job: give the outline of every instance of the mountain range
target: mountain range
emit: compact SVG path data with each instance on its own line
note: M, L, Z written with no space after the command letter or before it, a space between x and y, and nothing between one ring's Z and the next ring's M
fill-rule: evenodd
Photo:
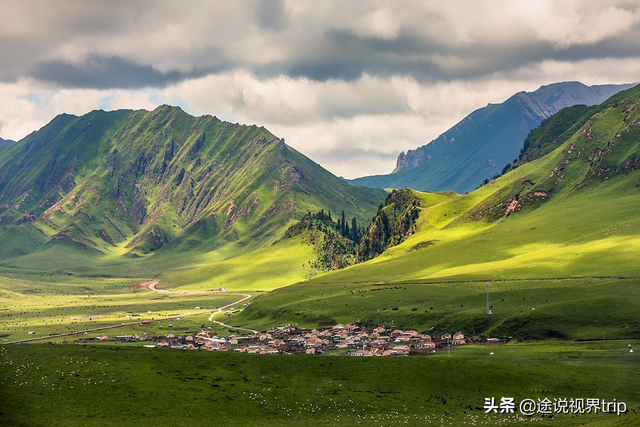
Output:
M151 111L94 111L83 116L59 115L46 126L0 152L0 269L9 273L114 279L112 286L128 288L133 281L159 279L166 289L226 289L261 293L234 321L251 328L291 323L311 325L360 320L373 324L393 322L428 329L480 330L484 333L529 338L567 337L578 326L614 325L619 336L638 336L636 289L640 228L640 87L632 87L595 106L570 106L547 118L526 137L516 161L499 176L467 194L400 189L391 192L349 184L323 169L262 127L228 123L211 116L194 117L175 107L163 106ZM479 318L484 308L484 282L511 282L492 295L497 306L496 315ZM535 317L515 315L535 308Z
M418 148L399 155L395 170L390 174L363 177L348 181L355 184L380 188L396 188L409 187L413 189L427 191L454 191L462 194L477 188L483 181L496 175L520 153L526 136L544 120L566 107L580 104L597 105L617 93L634 85L609 85L587 86L579 82L564 82L544 86L533 92L519 92L500 104L490 104L473 112L430 143Z
M41 129L0 150L0 266L90 274L122 274L123 268L131 277L162 277L174 284L209 282L215 276L221 285L252 276L252 286L281 286L282 280L291 283L330 269L338 269L360 262L343 273L355 271L373 281L386 277L400 265L401 277L409 277L417 266L426 271L437 263L440 246L454 235L444 248L453 247L462 254L467 248L458 246L468 232L504 222L506 218L540 210L584 196L585 188L604 192L616 181L625 193L635 191L638 161L636 103L638 87L621 92L598 106L571 106L549 117L525 139L517 160L501 177L464 196L453 192L429 193L391 192L346 183L286 144L263 127L234 124L209 116L193 117L177 107L162 106L152 111L138 110L94 111L80 117L62 113ZM377 267L388 265L389 254L408 252L391 264L391 270L380 271ZM536 95L551 102L553 90L548 88ZM558 208L550 216L558 219L571 209ZM626 204L606 195L595 201ZM439 264L439 273L449 268ZM406 250L406 241L415 242ZM604 226L618 223L606 220ZM542 223L559 221L546 218Z
M309 211L345 211L347 217L366 224L385 195L384 191L351 185L336 177L286 144L263 127L227 123L211 116L193 117L177 107L162 106L152 111L137 110L95 111L79 117L67 114L59 115L44 127L0 152L0 259L7 261L25 256L35 259L30 265L41 265L37 260L68 262L72 253L92 254L97 259L144 258L157 253L173 254L222 252L218 258L223 259L269 245L277 241L296 220Z

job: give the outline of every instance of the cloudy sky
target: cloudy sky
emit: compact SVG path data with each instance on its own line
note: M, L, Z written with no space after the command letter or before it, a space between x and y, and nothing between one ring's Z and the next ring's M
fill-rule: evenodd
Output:
M640 0L528 1L305 1L301 0L231 1L63 1L0 0L0 137L20 139L62 112L82 114L94 109L153 108L164 103L179 105L192 114L212 114L229 121L262 125L334 173L349 178L392 171L398 153L427 143L475 109L502 100L521 90L533 91L541 85L559 81L578 80L588 84L637 82L640 78Z

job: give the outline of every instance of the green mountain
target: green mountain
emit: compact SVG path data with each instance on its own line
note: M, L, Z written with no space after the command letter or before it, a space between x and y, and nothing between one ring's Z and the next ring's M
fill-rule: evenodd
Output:
M356 184L380 188L399 188L406 187L426 191L452 191L463 193L476 189L483 181L499 173L507 163L511 163L522 149L525 137L544 120L566 107L579 104L596 105L622 90L627 89L632 85L615 85L587 86L578 82L566 82L544 86L531 93L519 92L500 104L491 104L473 112L429 144L399 155L396 168L391 174L365 177L349 181Z
M287 145L262 127L228 123L211 116L193 117L176 107L162 106L153 111L94 111L81 117L65 114L59 115L46 126L0 152L0 259L7 265L49 268L54 261L69 267L82 262L90 255L95 265L104 262L119 266L123 259L148 258L155 253L169 264L180 258L191 263L197 254L218 253L213 259L226 259L270 245L280 239L288 228L306 212L323 209L334 212L343 211L362 222L370 218L384 195L383 191L347 184Z
M242 315L244 324L255 325L288 322L312 325L322 323L358 321L392 323L412 327L458 330L525 339L540 338L567 338L577 334L581 339L640 337L640 289L637 285L640 269L640 92L639 86L619 93L596 107L573 107L562 111L547 120L528 137L518 162L513 169L469 194L411 192L420 199L416 230L402 242L369 261L313 278L313 286L301 284L279 289L259 299ZM491 282L492 316L485 315L485 282Z

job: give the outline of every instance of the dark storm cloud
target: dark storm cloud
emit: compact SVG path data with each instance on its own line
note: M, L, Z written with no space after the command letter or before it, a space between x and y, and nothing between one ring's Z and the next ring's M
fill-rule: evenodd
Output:
M433 3L337 2L309 3L283 0L247 1L219 4L196 0L187 7L171 1L106 3L98 1L74 2L27 1L1 4L0 11L7 23L0 28L0 81L14 82L25 76L67 87L96 88L118 88L163 87L180 81L231 70L240 70L266 77L285 75L320 81L335 79L352 81L366 74L379 77L408 76L422 82L431 82L481 78L494 73L504 73L547 60L576 62L588 59L640 57L640 22L628 19L638 14L638 4L626 1L599 2L603 7L568 0L574 9L553 12L550 16L529 16L525 13L508 15L505 9L515 3L495 3L488 12L471 2L461 9L444 2ZM573 21L550 22L548 26L540 28L540 23L564 15ZM585 15L573 19L578 12Z
M348 47L352 52L365 51L369 53L390 53L397 56L402 55L421 53L447 53L448 51L445 47L441 45L422 38L418 35L406 30L402 32L396 37L392 39L381 39L373 37L367 37L359 36L351 30L345 29L337 29L333 28L326 31L325 36L328 41L337 46Z
M456 47L448 47L436 41L405 33L391 40L385 40L368 37L361 37L348 30L339 30L333 29L326 32L325 36L335 54L333 61L322 58L318 63L292 64L288 70L291 75L302 76L317 80L336 79L355 80L364 73L382 77L397 75L408 76L424 82L479 78L495 72L508 72L528 65L550 60L577 62L590 59L640 57L640 26L636 25L627 32L624 37L603 40L596 43L574 45L560 50L549 41L533 39L516 43L488 44L480 40ZM436 65L436 61L427 58L442 55L471 61L473 65L452 69Z
M43 62L38 64L30 71L29 76L42 81L58 84L63 87L91 88L102 89L120 88L163 87L173 83L210 74L212 70L203 71L195 70L188 72L171 71L164 73L150 66L141 65L132 60L114 56L106 57L95 54L86 57L84 61L79 64L73 64L69 62L58 60Z
M304 77L319 81L324 81L329 79L354 80L365 74L382 77L397 75L411 76L423 80L437 79L443 76L431 59L416 59L406 54L421 53L434 53L441 49L434 46L428 47L417 38L403 35L393 40L382 40L357 36L348 30L330 29L323 35L325 45L324 54L309 58L301 58L297 61L285 64L279 64L278 69L283 70L293 77Z

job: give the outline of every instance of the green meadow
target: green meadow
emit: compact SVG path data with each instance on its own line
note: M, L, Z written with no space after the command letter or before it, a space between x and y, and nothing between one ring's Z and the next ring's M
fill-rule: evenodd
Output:
M640 207L636 187L629 185L640 179L638 171L548 201L537 208L491 222L466 220L463 215L479 201L469 199L484 198L508 184L533 166L526 165L469 195L463 196L448 194L438 196L423 194L423 205L418 232L373 260L344 269L316 276L310 282L303 282L259 296L240 316L241 323L267 327L289 322L307 326L357 321L391 323L400 326L439 330L454 329L467 333L496 334L519 339L541 339L552 337L591 339L640 337L640 237ZM494 314L486 317L485 283L490 283L490 300Z
M628 353L627 342L586 344L549 343L540 345L488 346L471 346L424 357L378 358L268 356L181 350L136 348L127 346L29 345L0 347L0 423L7 425L51 426L124 425L281 425L302 426L339 424L382 426L405 425L510 425L525 421L560 426L629 426L638 424L640 372L636 355ZM563 415L526 417L516 414L485 414L483 409L485 397L514 397L517 403L526 398L603 398L625 402L629 412L621 415L604 414Z
M467 221L460 216L467 212L468 205L477 201L467 199L486 196L517 177L508 175L480 190L478 195L461 196L424 208L419 231L401 244L388 250L381 256L369 262L324 275L315 279L314 283L378 281L409 281L433 279L468 280L481 280L610 276L640 277L640 259L637 255L640 250L640 205L635 184L640 178L640 170L631 174L613 178L605 183L598 183L579 192L573 192L561 198L551 199L536 209L493 222ZM515 170L514 174L524 172L528 165Z
M130 289L133 282L120 279L70 278L55 276L37 279L33 277L23 278L0 277L0 343L26 339L120 325L124 323L136 323L112 329L95 331L58 338L53 341L74 340L81 338L89 338L104 334L110 337L135 333L157 335L166 333L170 330L176 333L192 333L198 331L203 323L208 323L209 313L195 315L205 310L211 311L239 300L241 296L218 293L158 293L145 288ZM139 325L141 320L161 319L168 317L180 317L180 321L174 320L153 321L148 325Z
M361 322L369 324L391 324L401 327L437 332L460 331L468 335L492 336L507 340L540 340L548 338L561 338L569 340L640 338L640 290L635 279L572 279L568 280L538 280L491 282L489 294L493 315L486 315L485 282L436 282L432 283L398 282L347 284L343 283L323 284L300 284L283 288L255 298L248 308L240 313L235 320L236 324L264 328L290 323L304 327L328 326L337 323Z

